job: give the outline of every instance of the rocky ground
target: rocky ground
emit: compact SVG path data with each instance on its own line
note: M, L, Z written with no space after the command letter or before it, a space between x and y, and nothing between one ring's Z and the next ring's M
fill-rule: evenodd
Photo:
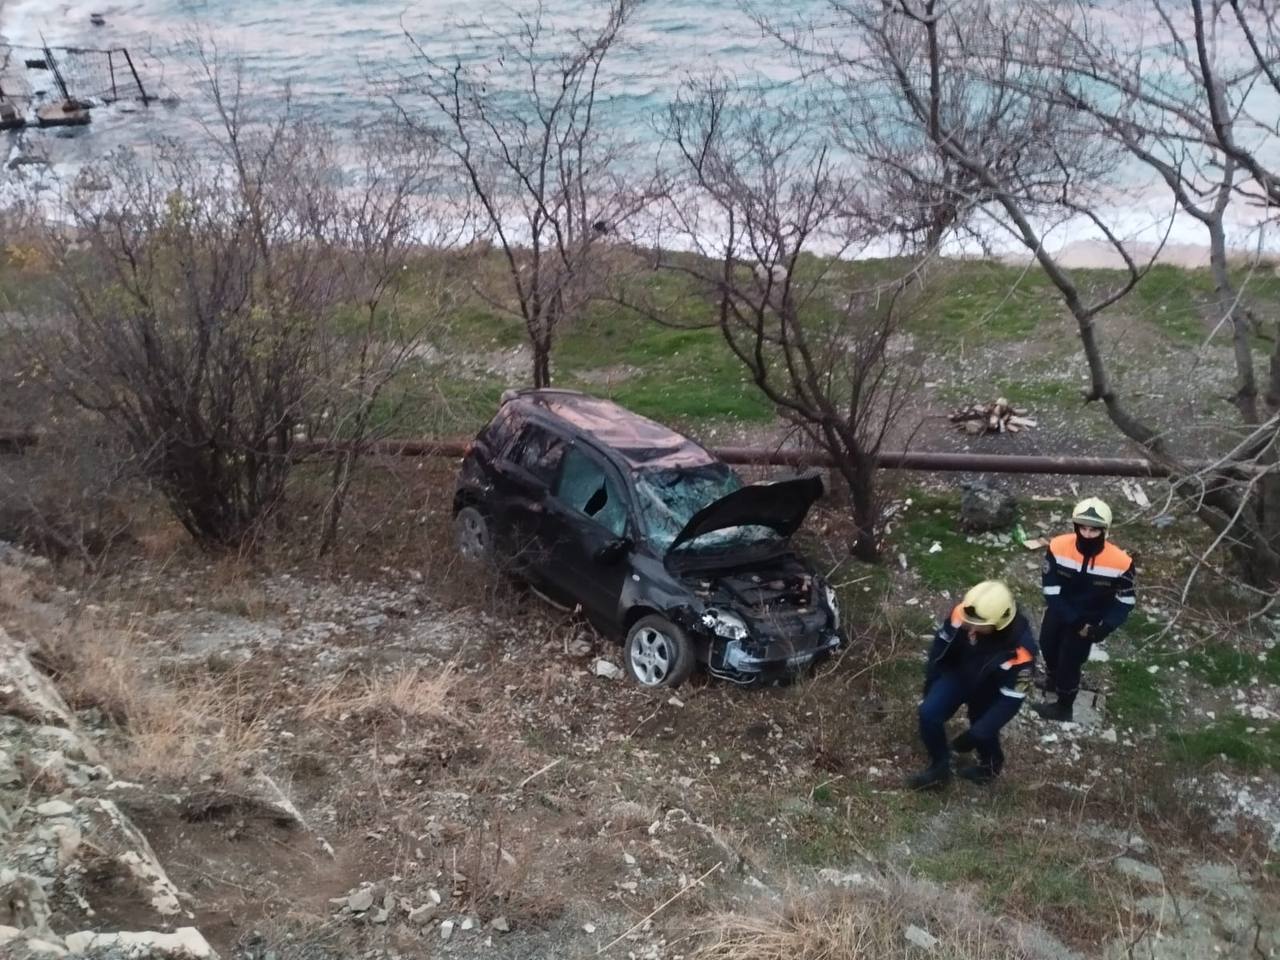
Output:
M1189 654L1173 659L1190 626L1114 640L1091 667L1093 691L1077 725L1051 727L1028 714L1011 728L1009 776L989 792L962 785L938 798L903 794L899 776L920 762L913 741L914 688L933 610L946 605L937 560L948 557L963 580L968 550L991 551L1032 579L1039 558L1004 534L965 535L922 493L900 507L893 575L848 567L845 597L892 595L900 620L879 623L825 674L792 688L746 691L702 680L657 697L614 677L619 651L569 615L447 559L447 518L418 517L420 536L439 547L350 576L302 562L246 565L187 557L137 558L106 574L72 580L12 548L0 568L0 625L70 705L60 721L24 718L6 701L0 805L10 820L7 936L32 955L91 949L101 956L199 955L205 943L225 957L691 957L816 956L851 941L936 957L1271 957L1279 947L1277 772L1264 764L1183 765L1168 750L1173 715L1203 724L1238 716L1255 737L1274 737L1280 690L1245 673L1223 687L1206 686ZM1135 710L1133 679L1108 661L1139 662L1169 706ZM181 940L85 941L80 931L165 933ZM1023 507L1029 537L1051 522L1056 504ZM1163 602L1154 590L1143 610L1159 625ZM822 514L814 527L830 532L839 514ZM1274 656L1263 632L1252 657Z

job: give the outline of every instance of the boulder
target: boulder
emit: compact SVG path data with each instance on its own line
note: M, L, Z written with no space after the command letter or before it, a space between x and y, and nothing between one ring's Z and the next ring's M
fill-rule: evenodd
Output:
M960 511L961 526L967 531L977 533L1008 530L1017 520L1017 501L1011 494L986 481L979 480L963 483Z

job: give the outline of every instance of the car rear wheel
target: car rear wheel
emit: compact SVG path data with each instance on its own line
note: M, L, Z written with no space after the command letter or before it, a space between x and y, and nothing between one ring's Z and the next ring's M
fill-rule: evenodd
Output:
M455 533L458 550L463 559L472 563L486 562L490 559L492 546L490 525L486 516L476 506L464 506L455 516Z
M676 626L661 616L651 615L638 620L628 633L625 645L624 660L629 673L640 685L648 687L676 687L685 681L692 671L695 663L695 654L687 635Z

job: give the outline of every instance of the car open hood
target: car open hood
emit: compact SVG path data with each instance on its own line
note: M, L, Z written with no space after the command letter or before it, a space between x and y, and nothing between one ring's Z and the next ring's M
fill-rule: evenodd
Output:
M791 479L749 484L717 500L695 514L671 544L668 554L687 542L713 531L748 525L764 526L774 530L784 537L789 537L800 527L813 504L823 495L824 487L820 475L812 474Z

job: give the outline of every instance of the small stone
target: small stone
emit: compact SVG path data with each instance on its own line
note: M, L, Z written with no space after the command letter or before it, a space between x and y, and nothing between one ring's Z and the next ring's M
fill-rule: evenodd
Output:
M509 921L505 916L499 916L491 920L489 926L498 933L506 933L510 932L511 928Z
M441 895L435 888L428 890L428 897L435 906L441 905L442 901Z
M684 702L677 697L673 696L668 699L667 703L671 706L677 708L681 708L684 706Z
M367 888L350 895L347 899L347 906L352 912L361 913L367 911L372 907L374 900L374 895L372 890Z
M390 913L384 908L382 908L370 915L371 922L375 924L383 924L387 922Z
M925 930L915 925L909 925L904 932L904 937L909 943L926 950L932 950L938 945L939 940Z
M460 924L460 929L463 931L469 931L475 928L475 921L470 917L465 917Z
M1108 728L1099 735L1102 740L1109 743L1118 743L1118 738L1117 731L1113 728Z
M600 658L594 662L592 668L593 674L597 677L611 680L621 678L623 674L621 668L607 660Z
M36 813L43 817L54 817L65 816L73 813L75 808L70 804L65 801L59 800L52 800L39 804L36 808Z
M582 928L585 933L590 934L594 934L596 931L596 926L592 923L588 922L588 923L583 924Z
M623 857L625 865L626 864L629 866L635 866L637 862L636 858L629 853L624 852Z
M411 923L418 925L425 925L433 919L437 909L436 905L432 904L428 904L409 910L408 919Z
M440 934L442 941L448 942L453 936L455 925L452 920L444 920L440 927Z

